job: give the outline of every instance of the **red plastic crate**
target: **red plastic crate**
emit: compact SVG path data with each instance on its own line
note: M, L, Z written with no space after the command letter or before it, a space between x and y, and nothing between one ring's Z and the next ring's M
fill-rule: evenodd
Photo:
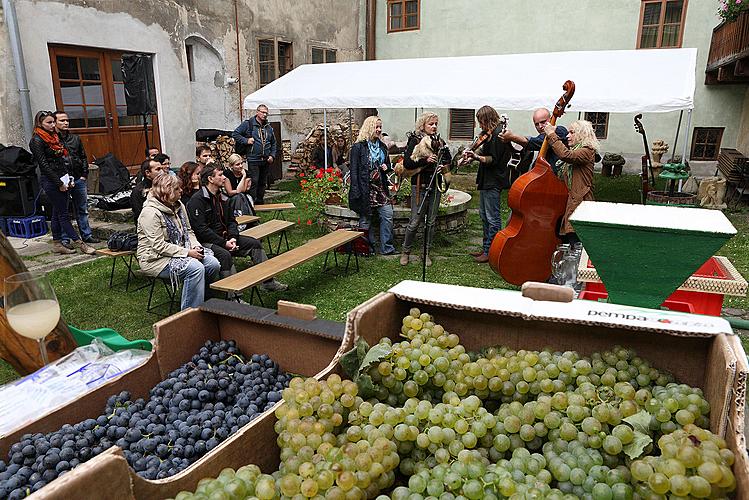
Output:
M688 290L677 290L669 296L662 305L671 310L681 311L681 309L675 309L668 306L668 302L675 304L688 304L692 310L683 312L692 312L698 314L717 316L721 315L724 297L723 294L710 293ZM696 277L701 277L717 279L732 279L726 271L722 264L712 257L711 257L691 276ZM585 291L598 294L603 293L605 297L609 296L603 283L593 282L589 282L585 284ZM588 259L588 267L593 269L592 263ZM597 297L589 300L596 300L602 297Z
M687 302L674 300L670 297L660 305L663 308L673 311L691 313L696 313L693 304ZM600 292L588 290L584 290L580 293L579 298L584 300L599 301L603 301L607 300L608 296L607 292ZM597 283L588 283L588 285L600 285Z

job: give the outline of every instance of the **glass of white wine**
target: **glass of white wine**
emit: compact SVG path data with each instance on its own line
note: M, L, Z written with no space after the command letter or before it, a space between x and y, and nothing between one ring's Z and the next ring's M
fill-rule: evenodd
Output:
M43 364L47 366L48 360L44 339L58 324L60 317L60 308L53 288L46 274L33 272L25 272L6 277L4 281L4 304L6 317L11 328L21 336L38 341Z

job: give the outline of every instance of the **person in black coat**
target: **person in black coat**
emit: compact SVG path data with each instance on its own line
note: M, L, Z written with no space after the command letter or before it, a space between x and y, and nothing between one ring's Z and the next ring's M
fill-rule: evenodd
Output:
M223 169L212 164L204 168L201 175L201 189L195 192L190 199L187 206L187 211L190 224L199 242L204 246L211 249L221 265L221 279L237 272L233 262L233 256L250 256L255 264L269 260L259 240L248 236L240 235L233 213L226 201L222 197L221 189L225 181ZM284 291L288 286L273 279L269 279L261 286L267 291Z
M53 239L53 252L63 254L69 254L75 252L62 244L63 236L67 237L82 253L93 254L97 251L85 243L81 238L71 223L68 205L70 198L69 190L74 186L74 181L69 152L61 141L56 131L54 114L50 111L39 111L35 117L35 126L33 135L29 145L36 164L40 172L40 183L52 205L51 228Z
M55 126L61 141L68 151L70 156L72 176L74 180L74 185L69 191L73 204L80 234L84 242L94 244L100 241L93 236L91 227L89 223L87 187L88 167L88 159L81 138L69 131L69 116L63 111L55 111Z
M476 115L479 125L483 131L491 132L489 140L480 147L478 153L467 149L463 154L466 159L479 161L479 167L476 181L480 196L480 206L479 211L483 224L483 245L481 251L472 253L476 262L485 263L489 260L488 253L493 239L502 227L502 221L500 201L500 190L510 188L509 169L507 164L512 154L510 145L499 138L497 129L501 118L493 107L483 106L478 110Z
M392 170L386 145L380 140L382 128L382 120L376 116L370 116L364 120L356 142L352 147L350 154L350 176L349 207L359 215L359 228L369 231L372 211L377 210L380 220L380 250L383 255L390 255L396 252L393 240L393 208L389 190L388 173ZM368 235L371 248L374 248L374 236L370 231Z
M136 224L153 181L155 177L167 171L168 167L153 159L146 159L141 165L140 172L142 180L135 185L131 192L130 200L131 206Z

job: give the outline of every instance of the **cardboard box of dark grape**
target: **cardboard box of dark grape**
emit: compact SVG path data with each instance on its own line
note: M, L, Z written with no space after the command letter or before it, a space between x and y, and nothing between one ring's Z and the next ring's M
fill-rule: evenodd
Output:
M56 431L65 424L74 424L103 415L109 397L123 391L131 392L130 402L142 397L148 407L150 390L169 378L169 374L193 360L207 342L234 341L239 352L247 358L246 367L258 361L265 366L271 366L259 358L253 360L253 355L267 355L286 374L313 376L328 373L337 362L339 351L343 352L345 327L343 323L310 318L310 306L288 304L278 311L215 299L207 302L199 309L185 310L154 324L155 348L148 362L117 380L83 397L56 413L28 426L19 434ZM237 467L255 461L258 450L255 444L256 424L263 419L259 416L281 396L277 391L274 397L269 396L257 411L254 419L246 423L250 408L242 408L243 415L236 414L236 431L226 436L220 435L222 425L215 422L210 436L199 436L206 442L217 437L204 455L196 461L197 449L189 465L183 460L187 455L181 452L172 472L179 470L176 474L150 480L141 477L128 464L119 448L114 447L82 463L33 494L34 498L61 499L76 499L163 498L176 495L180 490L194 490L199 479L216 475L225 467ZM189 403L200 404L202 394L198 394L196 400L188 401L189 395L182 399L184 407L167 407L164 401L151 406L149 416L164 411L167 422L179 417L177 411L189 410ZM162 459L170 459L175 443L171 439L164 449L141 454L160 458L152 465L155 471ZM189 383L186 377L170 379L187 387ZM136 427L131 420L122 424L128 432ZM229 379L219 371L215 380L220 383ZM209 387L209 377L205 377L205 388L220 391L221 387ZM243 384L238 394L245 396L249 386ZM227 403L226 416L238 406ZM6 451L17 439L11 441L2 443ZM217 358L208 360L204 366L216 365ZM139 441L146 447L160 442ZM115 404L112 414L126 405ZM216 401L229 401L221 397L214 391ZM117 434L108 437L115 443ZM149 427L156 435L161 431ZM205 431L205 425L197 431Z
M348 322L352 329L352 339L361 337L372 347L384 336L399 342L403 318L415 307L429 314L450 333L455 333L468 351L478 351L485 347L501 345L514 349L540 350L546 347L561 351L576 351L582 355L605 351L617 345L633 350L655 368L668 371L679 381L701 389L710 405L710 430L724 438L735 456L733 469L737 484L737 498L749 498L749 468L744 431L745 396L748 371L747 358L741 343L726 320L715 317L646 309L580 300L565 303L533 300L514 291L482 289L439 284L405 281L365 302L350 312Z

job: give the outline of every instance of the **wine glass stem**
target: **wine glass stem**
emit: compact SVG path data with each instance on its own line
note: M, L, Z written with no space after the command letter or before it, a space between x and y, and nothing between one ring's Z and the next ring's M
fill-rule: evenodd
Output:
M44 339L39 339L39 343L41 356L42 357L43 365L45 366L48 364L48 360L45 342L44 343Z

